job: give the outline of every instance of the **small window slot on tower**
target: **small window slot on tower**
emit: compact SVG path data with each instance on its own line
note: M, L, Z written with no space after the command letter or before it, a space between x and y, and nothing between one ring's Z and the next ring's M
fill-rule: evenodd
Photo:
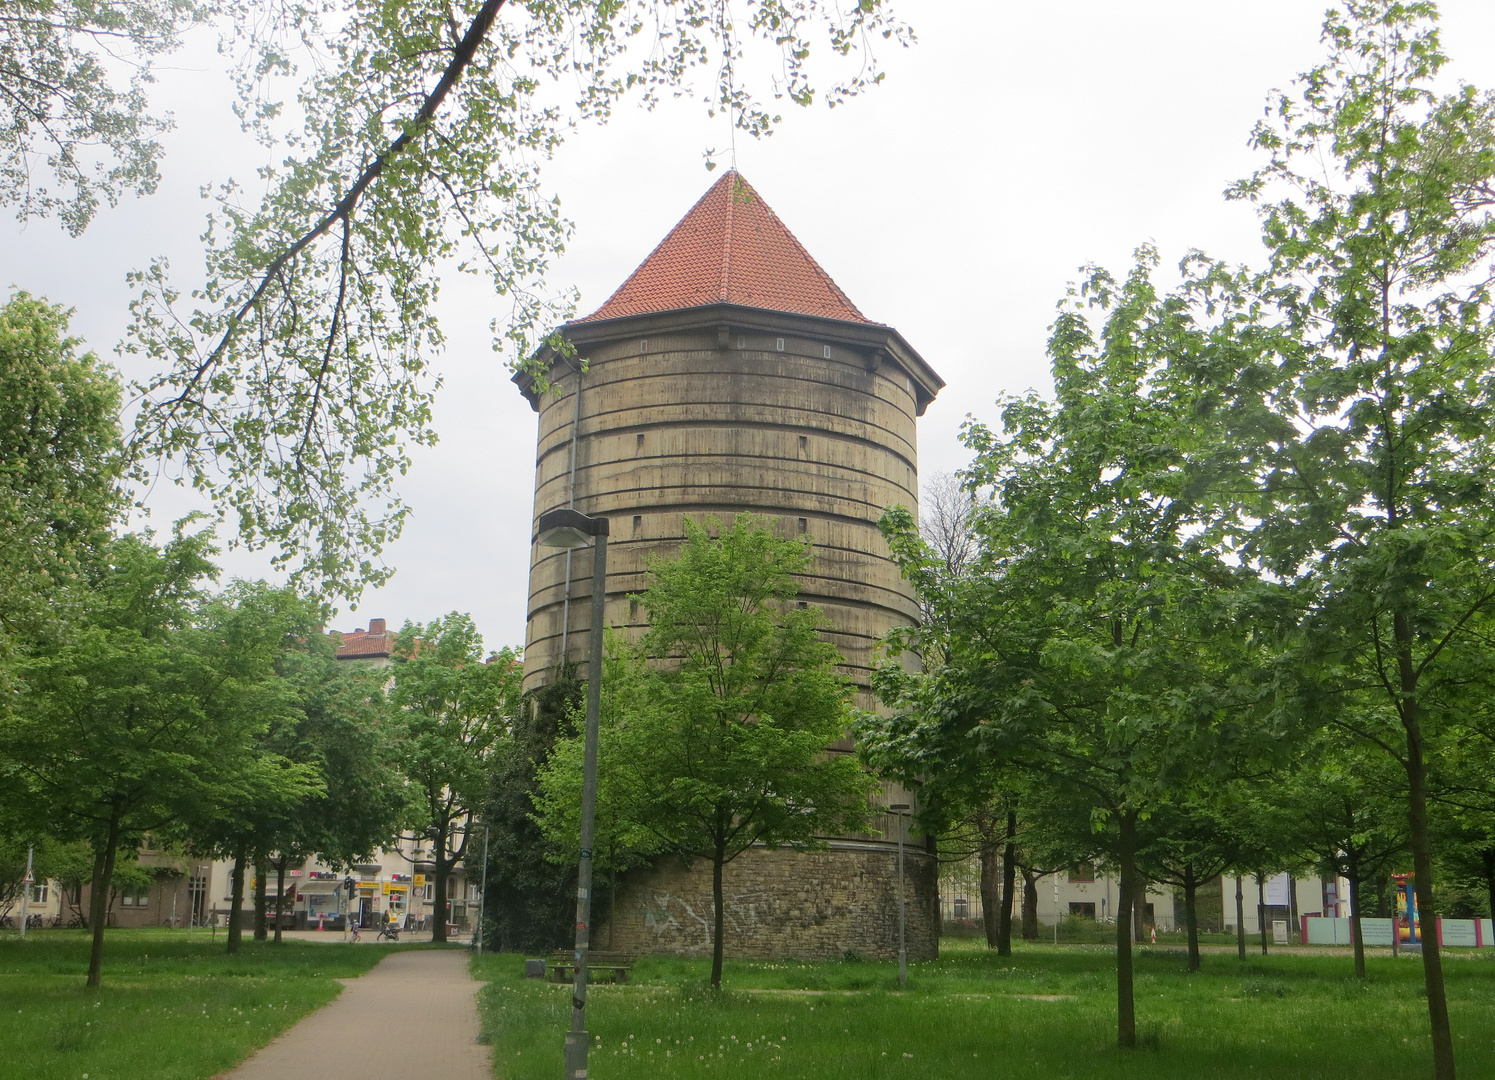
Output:
M629 614L630 622L636 621L639 611L639 604L636 599L630 598L629 603Z
M636 452L643 452L645 437L643 433L638 433L636 436Z
M636 535L641 531L642 519L642 515L634 515L632 523L634 535Z
M830 345L825 345L823 348L823 357L826 359L832 359L832 349Z
M798 601L796 606L800 609L807 609L808 605L806 601Z
M648 339L642 339L640 342L640 353L648 353Z
M805 452L808 448L808 438L805 434L798 437L798 443L800 451Z
M798 533L803 534L807 533L808 529L808 519L800 516L797 520Z
M776 350L782 353L785 349L785 339L781 337L776 339Z
M747 345L745 336L739 336L736 340L736 347L738 350L742 350L746 349Z

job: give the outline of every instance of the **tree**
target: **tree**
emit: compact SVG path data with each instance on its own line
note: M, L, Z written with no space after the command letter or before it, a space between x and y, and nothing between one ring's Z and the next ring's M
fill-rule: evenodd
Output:
M1269 796L1280 810L1293 843L1308 855L1326 876L1348 879L1355 978L1366 978L1361 920L1364 910L1363 888L1366 882L1383 880L1399 866L1404 866L1409 851L1404 788L1391 763L1378 751L1341 732L1326 732L1305 752L1299 768L1285 777L1285 784L1275 785Z
M1488 645L1495 599L1495 514L1488 433L1495 421L1489 358L1495 346L1495 299L1487 263L1495 245L1490 193L1495 182L1495 97L1466 86L1440 97L1432 82L1445 63L1431 3L1349 0L1323 24L1329 57L1299 80L1298 95L1282 94L1253 136L1268 162L1231 192L1258 205L1270 264L1243 296L1242 317L1219 356L1235 360L1237 386L1258 387L1279 432L1253 449L1254 495L1246 500L1255 524L1241 541L1243 556L1313 597L1298 664L1319 688L1327 722L1390 755L1405 774L1408 825L1419 910L1426 921L1437 917L1430 806L1439 758L1462 738L1469 700L1489 695L1495 659ZM1439 943L1429 940L1422 952L1436 1078L1453 1080L1455 1065Z
M161 374L147 381L135 436L140 450L176 459L183 476L234 515L245 543L273 548L279 565L345 595L388 573L372 556L398 535L407 511L391 489L408 465L408 447L432 442L433 357L444 341L435 300L445 266L487 276L512 308L493 322L496 345L511 347L515 364L530 363L541 340L565 348L550 329L570 315L571 294L546 289L543 276L571 230L540 181L540 167L576 122L602 121L630 93L650 107L665 94L694 94L696 73L707 72L702 98L744 132L763 137L780 122L769 96L808 106L817 95L808 64L824 50L839 72L819 95L834 105L880 80L870 42L912 40L881 0L720 3L715 0L540 0L516 6L502 0L406 1L329 11L313 3L224 5L236 28L241 115L247 128L275 151L256 204L231 180L219 187L205 239L206 285L185 313L162 260L136 275L135 318L128 347L154 360ZM766 69L746 62L760 48L778 62ZM287 81L297 90L293 109L280 100Z
M88 226L103 200L113 207L124 193L149 194L156 189L161 148L155 137L171 127L170 117L149 111L145 88L152 81L151 60L176 48L181 34L206 16L210 6L186 0L134 0L127 4L95 3L84 0L11 0L0 24L0 205L16 206L19 220L57 215L68 232L76 236Z
M542 797L540 774L558 739L575 735L574 717L584 706L584 683L577 679L575 664L563 664L553 680L529 693L513 720L509 739L497 749L493 760L491 785L481 811L482 820L491 829L486 916L492 929L488 939L493 950L541 952L565 947L567 931L575 933L575 862L551 858L555 851L541 826L543 808L537 812L537 800Z
M322 783L307 790L282 817L278 831L259 837L260 850L270 853L267 862L276 874L274 941L281 942L287 869L315 853L327 865L345 868L389 844L418 813L396 764L396 741L389 722L391 709L385 691L387 671L338 662L333 639L316 633L281 655L276 669L294 697L298 712L291 723L274 733L269 745L282 757L315 770Z
M218 814L275 777L280 764L253 752L253 737L275 718L276 695L266 691L274 656L289 633L307 630L270 617L252 595L206 598L199 582L213 572L208 534L178 532L160 549L144 536L124 536L109 546L107 568L88 584L87 621L72 628L58 645L27 658L19 668L26 688L11 716L0 718L0 756L27 782L48 830L64 838L87 839L94 856L89 924L94 933L87 985L99 986L106 907L119 851L153 830Z
M1216 423L1176 387L1192 379L1174 349L1177 305L1159 299L1148 275L1156 255L1146 248L1124 283L1095 268L1062 306L1050 339L1056 401L1029 396L1004 402L1002 434L970 421L963 438L977 456L965 475L970 486L994 492L993 504L975 519L982 549L967 573L952 581L916 534L907 509L888 510L882 526L905 572L939 612L927 629L893 639L894 648L932 637L943 661L925 677L884 669L879 690L894 715L866 720L861 733L875 754L898 760L909 775L1010 765L1036 772L1055 796L1081 809L1122 876L1118 909L1118 1041L1124 1048L1136 1045L1129 922L1139 887L1140 824L1167 804L1264 750L1274 689L1262 660L1269 631L1281 622L1282 592L1211 550L1207 542L1218 525L1204 496L1216 479Z
M670 846L635 813L624 784L628 775L609 762L599 765L597 797L595 802L592 853L594 882L607 881L607 895L600 897L594 885L592 921L596 926L613 908L619 874L649 863ZM574 704L564 738L557 738L537 775L532 814L546 843L544 856L549 862L573 872L577 869L577 841L580 835L584 772L584 704L579 701ZM604 662L603 683L605 694L600 724L612 732L629 722L628 714L619 712L632 695L617 692L637 679L637 655L611 641Z
M68 312L18 292L0 310L0 686L16 650L56 632L66 617L59 613L60 602L77 596L64 588L109 539L109 529L124 504L120 487L123 465L118 418L121 391L113 373L92 354L77 355L78 340L67 336ZM0 39L14 31L9 20L0 20Z
M794 607L794 575L806 572L811 557L808 540L780 536L772 523L758 526L744 513L729 528L710 518L705 526L686 520L686 540L675 559L650 562L650 586L639 598L649 617L649 628L636 648L619 644L603 687L608 723L599 744L599 761L615 832L643 832L655 838L658 850L711 862L713 903L711 986L721 987L724 940L723 868L750 847L817 849L826 834L865 827L871 781L852 757L826 750L846 733L849 686L835 668L841 657L820 635L824 617L816 609ZM574 776L580 753L561 742L556 751L571 767L545 784L554 820L563 790L573 803L580 795Z
M468 615L454 613L425 625L407 622L397 636L395 653L398 661L389 698L398 715L397 761L414 790L414 801L425 821L434 849L434 942L446 942L448 881L454 864L465 860L472 839L471 820L487 793L494 756L507 739L510 722L520 709L521 664L515 651L506 648L484 659L482 639Z
M1145 826L1149 838L1143 842L1139 860L1153 880L1174 886L1183 891L1187 942L1187 969L1191 972L1200 970L1202 965L1198 938L1199 928L1197 897L1200 886L1221 875L1239 862L1242 856L1242 846L1233 822L1229 800L1220 798L1217 791L1172 799Z

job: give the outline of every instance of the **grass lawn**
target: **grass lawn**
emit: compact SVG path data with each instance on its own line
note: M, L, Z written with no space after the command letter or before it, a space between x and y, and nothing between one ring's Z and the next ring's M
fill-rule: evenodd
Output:
M51 930L31 933L23 944L12 934L0 941L0 1075L37 1080L189 1080L211 1077L240 1061L311 1011L336 997L342 987L334 980L361 975L386 954L389 948L287 941L278 947L245 939L240 956L226 957L222 931L214 941L207 930L111 930L107 933L102 990L94 994L84 988L89 943L86 931Z
M1187 975L1182 951L1143 948L1136 957L1140 1049L1124 1053L1114 1047L1114 954L1095 946L1016 946L1013 957L1001 960L978 942L946 940L939 961L911 964L910 989L898 993L894 963L728 962L720 1001L705 991L708 961L641 959L628 986L595 985L589 996L589 1029L594 1038L590 1075L597 1080L664 1080L668 1078L854 1080L941 1080L964 1075L1047 1078L1318 1078L1344 1075L1423 1076L1431 1071L1420 961L1372 956L1366 984L1353 981L1349 956L1252 956L1243 964L1230 954L1207 954L1203 973ZM522 978L522 957L499 954L478 961L485 1034L493 1043L495 1076L511 1080L554 1080L569 1019L569 988ZM1495 1078L1495 957L1454 954L1445 962L1461 1078Z

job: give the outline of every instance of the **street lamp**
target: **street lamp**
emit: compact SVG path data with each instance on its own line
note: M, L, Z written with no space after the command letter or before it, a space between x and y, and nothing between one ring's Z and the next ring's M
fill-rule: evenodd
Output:
M899 974L898 978L900 989L906 988L907 976L905 893L904 858L904 827L901 822L898 832L897 872L899 885L898 900L899 926ZM890 804L887 811L903 819L911 808L908 803Z
M597 758L606 584L606 557L609 520L601 516L589 516L568 507L543 513L537 524L536 544L571 550L594 542L583 788L577 894L572 1025L565 1038L565 1080L586 1080L589 1038L585 1028L592 871L592 853L597 785Z

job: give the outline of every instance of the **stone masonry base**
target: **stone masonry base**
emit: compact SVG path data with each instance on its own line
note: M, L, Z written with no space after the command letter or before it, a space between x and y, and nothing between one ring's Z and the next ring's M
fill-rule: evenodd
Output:
M781 959L843 959L849 954L879 960L896 959L898 948L896 847L842 842L825 851L807 852L753 848L726 865L724 872L724 954L730 958ZM697 859L689 865L669 857L649 868L633 871L620 878L611 919L596 928L592 947L612 952L709 957L712 940L711 863ZM939 916L936 862L927 851L910 847L905 850L907 949L911 961L937 958Z

